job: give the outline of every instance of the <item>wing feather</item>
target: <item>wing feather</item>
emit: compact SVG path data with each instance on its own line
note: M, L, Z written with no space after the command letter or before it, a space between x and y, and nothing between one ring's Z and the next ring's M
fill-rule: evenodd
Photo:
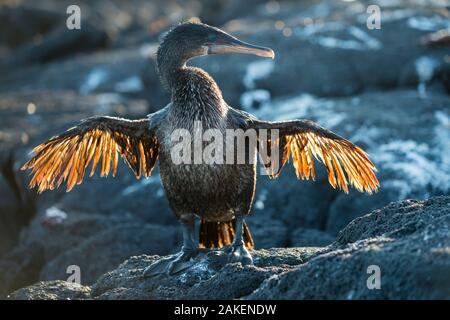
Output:
M114 177L117 171L119 154L132 170L137 178L150 175L159 154L159 147L154 131L149 128L149 119L135 120L136 121L109 117L94 117L82 121L80 124L38 146L33 149L35 155L22 166L22 170L30 169L33 176L29 184L31 188L37 186L39 194L47 189L54 189L59 187L63 182L67 182L67 191L71 190L75 185L82 183L87 167L91 165L89 176L92 176L100 164L100 176L108 176L110 171Z
M298 120L279 122L270 122L253 120L251 127L258 129L276 129L279 133L278 141L271 141L272 145L285 145L284 150L280 154L282 158L279 159L280 167L275 169L271 163L265 165L266 169L271 177L276 178L281 171L281 169L291 156L296 174L299 179L315 179L315 174L314 159L324 164L326 169L329 183L335 188L339 188L348 193L349 185L362 192L372 193L377 191L380 186L375 174L376 168L367 155L363 150L349 141L321 127L315 123L307 120Z

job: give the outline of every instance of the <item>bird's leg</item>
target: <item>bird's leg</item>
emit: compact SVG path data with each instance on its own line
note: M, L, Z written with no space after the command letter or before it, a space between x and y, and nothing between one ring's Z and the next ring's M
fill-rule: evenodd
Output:
M229 262L240 262L244 265L253 265L253 260L251 255L245 246L243 238L243 228L244 218L242 214L236 214L235 238L231 246L228 250L228 258Z
M194 263L191 260L191 258L195 257L198 252L198 246L195 240L195 221L193 215L189 215L188 217L181 218L180 221L182 223L183 237L183 245L180 252L165 259L160 260L154 263L147 267L144 271L144 276L152 276L164 273L169 274L174 274L186 269L190 267Z

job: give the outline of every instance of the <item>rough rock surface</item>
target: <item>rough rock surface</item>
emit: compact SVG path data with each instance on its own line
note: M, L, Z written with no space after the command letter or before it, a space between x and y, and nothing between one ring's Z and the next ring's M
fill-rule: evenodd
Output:
M84 299L88 299L90 296L91 288L77 284L59 280L59 281L40 282L31 287L27 287L16 291L8 298L15 300L63 300Z
M62 282L42 282L10 294L10 299L41 299L45 298L70 299L92 298L97 299L450 299L450 240L449 236L450 220L450 197L435 197L424 201L410 200L393 203L354 220L340 232L337 240L327 247L315 248L260 249L253 252L255 266L243 266L239 263L225 265L223 251L211 251L200 254L192 267L173 276L163 275L147 278L143 276L144 268L162 257L144 255L131 257L114 270L103 275L90 287L73 285ZM380 289L369 289L367 284L372 273L368 272L370 265L380 269Z
M60 222L61 215L56 217L55 213L66 214L53 207L40 219L33 222L29 233L24 236L22 243L0 261L0 279L4 286L0 294L5 294L37 280L64 280L68 278L67 268L72 265L78 266L84 271L82 277L83 283L90 284L106 271L113 269L130 256L147 252L158 254L170 254L181 240L177 228L145 223L129 216L119 217L107 217L99 215L77 213L69 216Z
M272 278L250 295L249 299L450 299L450 240L449 236L450 218L450 197L436 197L425 201L409 200L391 204L354 220L339 233L338 240L329 247L326 253L320 254L294 270ZM381 278L380 289L367 289L368 278L372 273L370 266L379 267Z

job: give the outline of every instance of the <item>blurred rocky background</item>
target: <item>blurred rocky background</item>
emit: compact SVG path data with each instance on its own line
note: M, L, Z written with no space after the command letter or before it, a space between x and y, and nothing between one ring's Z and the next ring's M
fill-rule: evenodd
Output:
M447 196L413 202L404 201L377 211L391 202L412 198L422 200L450 193L450 0L332 0L328 1L154 0L38 1L0 0L0 298L20 288L45 280L67 280L67 266L78 265L81 269L82 286L74 289L58 282L47 282L47 290L59 292L53 298L152 298L188 297L213 298L412 298L450 298L450 201ZM202 296L183 289L176 281L186 284L186 278L153 281L145 291L126 277L121 281L119 275L141 268L153 260L145 256L131 259L116 269L125 259L139 255L164 255L177 251L180 240L178 226L168 207L157 172L149 179L137 181L123 164L115 179L90 178L70 193L59 190L38 195L27 187L29 176L18 169L29 157L32 147L91 115L109 115L138 118L165 106L170 98L160 85L155 69L154 55L161 35L175 24L192 17L222 28L244 40L273 48L277 55L274 61L239 55L201 57L191 63L208 71L217 81L230 105L246 110L266 119L310 118L353 141L368 151L379 170L380 192L372 196L351 192L347 195L331 188L322 169L316 182L297 180L289 165L275 182L261 175L249 224L258 249L289 247L302 249L260 250L257 254L263 260L245 271L257 280L230 294ZM386 291L373 296L355 287L361 276L353 271L376 263L384 265L392 280ZM81 8L81 30L68 30L66 8L75 3ZM201 286L218 286L240 267L226 267L218 278L202 278ZM381 29L368 29L369 5L377 5L381 10ZM400 269L409 267L405 261L414 261L405 277L418 274L419 284L401 278ZM25 290L15 298L50 298L54 296L30 294ZM158 283L167 286L168 292L155 292ZM342 282L330 283L325 271ZM314 292L322 284L327 296ZM286 283L292 283L294 289L286 289Z

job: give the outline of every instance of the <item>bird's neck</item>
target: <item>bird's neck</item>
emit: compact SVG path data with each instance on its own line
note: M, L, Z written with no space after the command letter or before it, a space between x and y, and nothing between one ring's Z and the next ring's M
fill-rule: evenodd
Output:
M171 87L172 100L176 103L179 102L184 102L191 100L209 104L219 105L223 102L222 93L214 79L204 70L196 67L183 66L177 70L175 77L177 81L175 81Z
M175 77L178 80L174 82L171 88L172 105L176 110L175 112L181 117L198 120L214 120L219 121L224 119L227 113L228 106L223 99L221 91L213 78L209 76L207 72L199 68L184 66L177 70Z
M176 50L171 46L164 43L159 47L157 54L157 68L162 84L171 92L172 104L179 117L190 118L206 117L219 119L225 117L227 110L227 106L222 97L222 93L214 79L205 71L199 68L187 66L186 63L190 58L188 51L182 50Z
M173 106L185 109L186 113L190 111L194 113L217 115L219 116L226 113L226 104L223 100L221 91L212 77L205 71L199 68L191 67L186 65L187 58L175 56L175 52L158 52L157 61L157 68L163 85L168 89L171 94L172 102Z
M179 70L185 68L187 59L183 59L180 54L175 52L171 50L165 50L165 46L161 46L158 51L157 56L157 70L161 81L164 87L170 91L172 91L172 88L176 86L176 85L179 80L178 78Z

